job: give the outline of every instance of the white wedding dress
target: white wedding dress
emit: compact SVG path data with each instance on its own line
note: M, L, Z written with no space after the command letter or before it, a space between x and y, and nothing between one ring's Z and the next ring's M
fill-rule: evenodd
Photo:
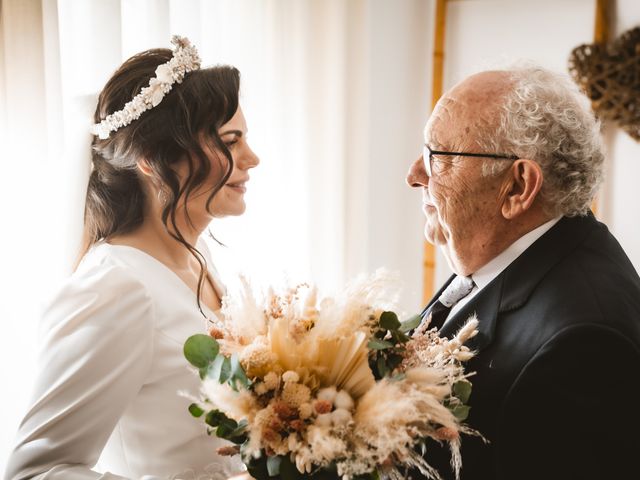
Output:
M173 271L151 256L135 248L101 243L91 249L47 309L42 322L43 331L38 373L32 404L19 428L15 448L8 461L6 479L86 480L91 479L222 479L243 470L239 460L216 456L216 448L227 442L207 436L204 421L191 417L187 409L192 400L178 393L185 392L195 397L199 392L199 378L192 370L183 355L183 344L190 335L205 332L207 320L198 311L195 294ZM215 313L201 305L207 316ZM198 249L208 255L202 242Z

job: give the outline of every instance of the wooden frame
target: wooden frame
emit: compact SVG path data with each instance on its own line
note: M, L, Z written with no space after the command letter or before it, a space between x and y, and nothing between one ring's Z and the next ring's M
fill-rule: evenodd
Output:
M435 25L433 59L432 94L432 112L443 91L444 42L445 38L446 14L446 4L448 0L436 0L435 17ZM426 304L434 293L435 273L435 246L430 243L425 241L424 245L423 262L423 303Z

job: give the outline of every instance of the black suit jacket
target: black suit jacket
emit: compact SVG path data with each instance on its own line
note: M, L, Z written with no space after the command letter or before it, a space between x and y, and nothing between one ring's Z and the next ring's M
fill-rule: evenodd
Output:
M585 217L563 218L531 246L444 325L440 332L450 337L473 312L479 319L479 334L468 342L479 354L467 364L468 371L475 371L468 424L483 434L490 443L464 435L462 441L462 480L640 479L640 352L640 278L621 247L605 226L589 215ZM448 452L431 442L425 458L447 479L452 478Z

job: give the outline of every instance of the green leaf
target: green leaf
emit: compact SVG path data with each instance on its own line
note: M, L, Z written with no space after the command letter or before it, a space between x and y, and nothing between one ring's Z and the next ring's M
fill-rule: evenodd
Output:
M197 418L201 417L204 413L204 411L201 407L194 403L192 403L188 408L192 416Z
M392 338L397 342L395 343L405 343L411 339L406 335L398 330L395 331L392 331L391 334Z
M247 377L239 361L237 354L232 354L230 361L230 383L233 388L237 390L237 384L240 383L243 387L248 388L251 383Z
M379 326L388 330L396 330L400 328L401 324L396 314L393 312L384 311L382 314L379 321Z
M207 376L218 381L221 384L225 382L229 379L231 371L231 366L229 358L221 354L218 354L208 370Z
M248 438L246 432L248 424L248 420L242 420L237 424L237 428L229 433L226 438L232 442L239 445L243 444Z
M391 353L387 355L387 365L389 369L389 370L393 371L395 369L401 364L404 359L404 357L400 355L393 353Z
M472 384L468 381L462 380L457 382L453 386L453 392L456 397L464 404L468 403L469 398L471 394L472 388Z
M388 341L375 338L372 338L368 343L367 347L371 350L384 350L389 348L394 347L394 344Z
M219 351L219 346L216 340L208 335L201 334L197 334L188 338L184 345L184 355L189 362L194 366L200 369L206 369L209 365L216 357Z
M280 473L280 467L282 460L282 456L268 456L267 459L267 468L269 476L272 477L278 476Z
M469 414L470 408L469 406L465 405L458 405L451 409L452 414L460 421L462 421L466 420Z
M406 333L418 327L422 321L422 317L418 314L417 314L402 322L399 331Z
M216 427L216 436L222 438L226 438L229 434L237 429L238 423L234 420L228 417L222 412L218 410L212 410L208 412L205 418L205 422L212 427Z

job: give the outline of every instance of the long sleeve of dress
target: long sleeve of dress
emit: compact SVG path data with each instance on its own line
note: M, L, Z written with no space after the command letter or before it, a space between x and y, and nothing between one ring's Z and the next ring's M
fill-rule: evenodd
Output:
M115 265L103 266L72 276L44 313L42 324L43 334L33 401L19 428L15 448L9 459L5 478L10 480L35 479L59 480L118 479L124 478L107 473L102 474L92 470L120 417L141 388L150 369L153 353L154 317L153 304L145 288L126 267Z

